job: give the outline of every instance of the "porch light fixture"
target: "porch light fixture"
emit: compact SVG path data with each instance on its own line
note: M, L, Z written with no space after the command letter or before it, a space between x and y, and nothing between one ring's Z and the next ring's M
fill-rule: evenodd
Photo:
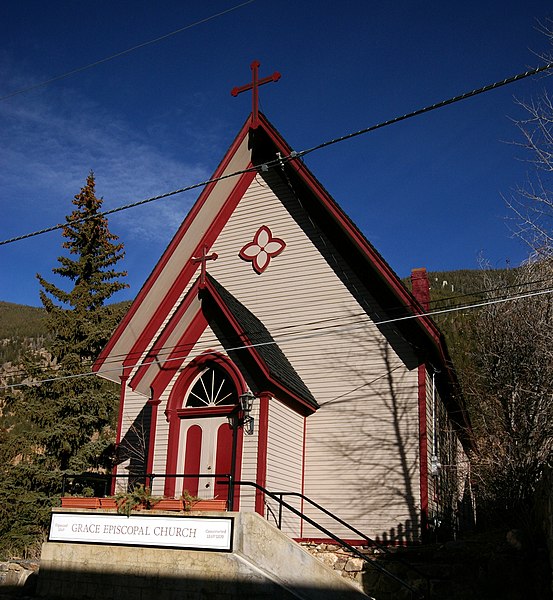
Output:
M251 415L251 413L255 396L250 390L239 396L240 410L241 408L242 416L241 422L243 426L245 434L250 435L254 434L254 419Z

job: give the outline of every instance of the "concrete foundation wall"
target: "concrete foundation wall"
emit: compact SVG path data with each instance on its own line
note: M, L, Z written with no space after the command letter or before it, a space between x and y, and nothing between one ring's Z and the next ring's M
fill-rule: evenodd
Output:
M43 545L37 595L49 600L62 599L136 600L142 598L154 598L158 600L228 600L242 598L259 600L279 598L285 600L300 598L306 600L361 600L368 597L347 581L340 577L255 513L226 513L235 519L234 550L230 553L169 549L48 542Z

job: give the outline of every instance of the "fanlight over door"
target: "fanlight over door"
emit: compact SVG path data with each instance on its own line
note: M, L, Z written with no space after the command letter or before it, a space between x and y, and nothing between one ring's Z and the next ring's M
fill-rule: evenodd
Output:
M207 366L197 377L190 389L187 395L184 406L187 408L211 408L226 405L236 405L238 401L238 395L234 383L228 374L224 370L211 366Z

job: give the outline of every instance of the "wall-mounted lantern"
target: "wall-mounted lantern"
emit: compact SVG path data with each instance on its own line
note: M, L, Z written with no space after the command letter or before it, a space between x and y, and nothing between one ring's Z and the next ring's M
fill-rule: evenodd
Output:
M251 391L248 391L243 394L239 396L240 409L242 414L240 422L243 426L245 434L250 435L254 434L254 419L251 415L251 413L255 396Z

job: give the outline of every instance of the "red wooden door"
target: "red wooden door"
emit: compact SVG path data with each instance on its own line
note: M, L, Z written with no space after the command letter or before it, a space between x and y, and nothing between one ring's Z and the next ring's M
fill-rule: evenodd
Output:
M182 456L178 459L184 473L208 475L222 475L231 473L233 435L233 431L225 416L210 416L212 417L188 418L182 420L181 424ZM176 483L176 491L178 495L186 490L193 495L205 499L226 499L228 492L228 486L224 484L225 478L210 477L186 477Z

